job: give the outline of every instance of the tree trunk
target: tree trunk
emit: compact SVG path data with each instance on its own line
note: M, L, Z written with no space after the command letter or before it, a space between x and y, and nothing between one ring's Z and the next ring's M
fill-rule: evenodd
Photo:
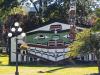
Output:
M100 75L100 61L98 60L97 59L98 71L98 75Z
M95 53L97 60L98 71L98 75L100 75L100 57L99 52L95 52ZM94 48L94 50L95 50L95 49Z
M98 66L98 73L99 71L98 75L100 75L100 66Z

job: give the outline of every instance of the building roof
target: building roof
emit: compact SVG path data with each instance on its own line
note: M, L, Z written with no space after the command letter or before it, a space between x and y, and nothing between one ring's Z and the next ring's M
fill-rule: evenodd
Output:
M50 31L50 26L53 25L61 25L62 26L62 30L66 30L70 29L70 26L73 26L68 24L57 22L53 22L53 23L45 25L46 26L40 27L39 28L26 32L29 33L39 31ZM84 28L78 27L75 28L79 29L83 29Z

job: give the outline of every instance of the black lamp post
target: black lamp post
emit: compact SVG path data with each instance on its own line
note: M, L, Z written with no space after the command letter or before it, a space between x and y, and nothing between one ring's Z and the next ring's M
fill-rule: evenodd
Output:
M12 37L13 33L14 34L16 41L16 70L15 75L19 75L18 68L18 49L17 51L18 47L17 49L18 37L17 38L18 34L21 34L22 37L26 36L25 35L25 33L22 33L22 28L20 27L18 22L15 22L14 27L11 28L11 32L9 34L8 32L8 37Z

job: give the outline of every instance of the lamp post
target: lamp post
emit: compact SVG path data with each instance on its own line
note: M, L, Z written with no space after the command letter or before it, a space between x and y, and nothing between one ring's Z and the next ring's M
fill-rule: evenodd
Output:
M15 75L19 75L18 68L18 50L17 52L18 47L17 49L18 37L17 37L20 33L23 38L25 35L26 34L22 32L22 28L20 27L18 22L15 22L14 27L12 27L10 31L12 31L8 33L8 37L12 37L12 35L14 35L16 40L16 70Z

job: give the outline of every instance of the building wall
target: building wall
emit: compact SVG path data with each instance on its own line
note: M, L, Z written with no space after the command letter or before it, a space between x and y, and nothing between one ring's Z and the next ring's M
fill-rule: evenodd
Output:
M16 62L16 37L12 37L11 40L11 53L10 51L11 57L11 62ZM18 42L18 43L22 43L23 44L24 43L23 40L20 39L24 39L20 37L22 36L18 36L17 38L19 39ZM18 54L18 61L21 62L21 54Z
M56 55L57 52L65 52L65 53L68 52L69 50L68 48L65 48L65 49L45 49L45 48L36 48L36 47L31 47L29 49L34 49L35 51L37 50L41 52L50 52L51 54L52 55L52 53ZM19 62L26 62L26 61L30 61L31 62L31 61L35 61L35 57L26 55L25 54L28 54L25 52L23 53L24 50L21 50L20 54L18 55L18 60ZM45 58L50 60L53 60L53 61L59 61L59 60L65 59L65 58L68 58L68 56L67 55L62 55L63 56L57 57L57 59L55 57L49 56L44 54L36 53L31 51L31 54L36 55L43 58ZM11 62L16 62L16 40L15 40L15 37L11 38ZM82 60L82 61L96 61L96 58L95 55L93 53L86 54L79 57L81 61ZM21 40L20 40L20 43L21 43ZM82 56L83 56L83 59L82 59ZM38 60L37 58L36 60ZM24 53L25 53L25 54ZM60 55L60 54L59 54Z
M16 51L16 43L15 38L12 38L11 41L11 62L15 62L16 60L15 61L16 57L15 53Z
M36 58L32 57L32 55L34 56L35 54L38 58L39 57L43 58L53 61L57 61L62 60L66 58L67 58L69 57L64 54L67 53L69 50L67 47L69 45L70 41L69 34L68 36L70 27L69 25L56 22L54 23L53 23L49 25L42 27L28 33L32 33L26 36L26 43L30 43L34 45L36 45L38 43L42 43L41 47L42 46L48 46L48 41L50 40L54 40L53 38L54 35L58 35L59 37L58 41L59 40L60 40L62 41L64 45L63 45L61 49L60 46L58 50L57 47L59 46L56 46L56 49L38 48L40 47L30 47L30 49L33 49L29 51L31 52L27 52L31 54L31 56L30 56L24 55L23 53L23 49L21 52L21 54L20 52L18 59L19 57L19 62L23 61L24 58L26 62L26 60L28 56L28 60L31 61L31 57L32 59L33 58L32 60L36 60L35 59ZM11 62L16 62L16 53L15 55L16 51L16 43L15 38L14 36L11 40ZM56 25L54 24L58 25L61 24L62 26L62 30L64 30L56 33L56 34L52 31L49 30L51 25ZM41 34L45 35L45 38L43 38L37 39L38 34L39 35ZM46 31L44 30L43 34L42 32L34 32L36 31L40 31L42 28L42 30L44 29L48 29ZM18 43L23 43L23 41L21 40L19 40ZM43 52L46 52L46 54L41 53ZM57 39L55 40L56 42L57 40ZM38 51L40 52L35 52ZM66 46L66 49L65 47Z
M34 54L32 55L36 55L40 57L44 58L48 60L54 61L58 61L69 57L65 54L69 51L69 48L56 49L52 49L40 48L34 47L30 47L29 49L29 53Z
M45 58L49 60L52 60L52 61L58 61L67 58L68 56L66 56L64 53L68 52L69 50L68 48L63 48L63 49L45 49L45 48L37 48L37 47L31 47L29 48L30 52L29 53L37 56L37 57ZM24 55L27 54L25 50L21 50L19 55L18 55L18 60L19 62L25 62L28 61L28 60L31 61L31 59L30 58L32 58L33 62L35 58L33 56ZM11 39L11 62L16 62L16 40L15 40L15 37L14 37ZM43 54L39 53L39 50L40 52L47 52L47 55L46 55L42 53ZM57 55L57 52L59 53L59 55L61 55L61 56L57 57L57 60L55 55ZM33 52L31 50L34 50ZM38 52L36 52L37 50ZM64 52L63 54L62 52ZM27 57L29 58L27 59ZM19 43L19 41L18 42ZM34 51L35 51L35 52ZM36 52L36 53L35 52ZM61 53L60 52L61 52ZM38 59L37 59L38 60Z
M90 54L86 54L79 56L80 60L85 61L96 61L97 60L95 55L92 53L88 53Z
M36 33L26 36L26 42L29 43L35 44L39 43L43 43L44 45L48 45L47 44L49 40L53 40L53 36L54 36L56 35L52 32L53 33L49 32L51 33L44 32L46 33L39 32L37 33ZM70 43L70 38L68 36L68 32L66 31L64 32L55 34L58 35L60 40L62 40L66 43ZM39 35L42 35L46 38L39 38Z

